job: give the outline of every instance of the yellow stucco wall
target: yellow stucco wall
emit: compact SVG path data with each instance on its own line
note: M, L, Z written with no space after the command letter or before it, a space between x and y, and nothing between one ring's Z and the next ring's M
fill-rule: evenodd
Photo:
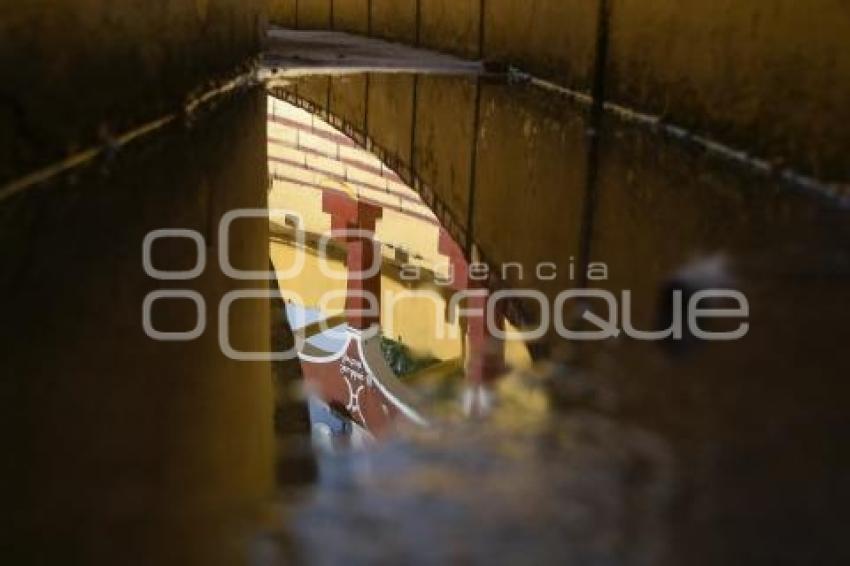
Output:
M297 0L297 21L299 29L330 29L332 26L332 0Z
M750 303L750 333L741 341L681 347L622 338L576 350L566 341L553 341L552 356L586 361L599 378L599 405L658 435L672 448L688 481L704 490L674 529L673 561L693 560L693 548L702 548L700 563L725 563L754 548L753 541L770 541L765 556L782 560L786 549L806 557L815 546L795 536L772 552L776 531L828 533L816 539L840 545L842 533L833 526L833 488L844 480L842 466L836 466L836 424L846 416L848 357L833 355L844 348L847 305L846 243L850 238L846 211L804 191L800 192L644 128L609 119L602 126L594 225L589 241L591 258L609 265L609 279L591 283L619 295L630 290L635 328L656 330L674 278L696 260L713 269L699 274L697 285L728 285L745 293ZM611 91L615 100L661 113L702 133L769 155L787 152L787 163L847 179L840 169L848 149L840 130L847 121L838 100L847 98L845 11L837 2L637 2L613 1ZM475 209L476 239L494 261L555 260L563 276L580 242L580 212L586 203L587 108L554 98L528 86L485 83L482 93ZM463 219L466 205L460 197L469 180L458 173L468 141L457 124L470 123L473 105L463 113L464 79L441 79L419 89L414 156L426 155L431 167L417 161L416 171ZM391 140L392 121L375 119L371 136ZM552 293L572 285L533 281L528 286ZM714 464L743 461L758 474ZM795 457L775 463L792 445ZM576 61L590 51L576 43ZM566 70L565 79L582 76L580 70ZM393 95L414 97L412 86ZM595 25L591 11L586 11L588 30Z
M222 76L233 74L238 66L259 52L266 22L264 0L177 0L166 2L116 2L110 0L5 2L0 9L0 66L3 70L2 100L0 104L0 183L65 157L69 153L101 142L105 136L119 134L182 107L188 94Z
M663 114L672 122L686 125L769 159L790 164L826 180L850 181L850 161L846 158L850 144L850 105L850 10L842 0L724 0L688 3L686 8L675 0L657 0L649 3L637 0L616 0L612 14L611 73L610 85L612 97L636 107Z
M296 0L268 0L268 13L269 21L281 26L293 28L297 27Z
M681 2L673 0L610 0L609 68L605 76L609 99L638 110L662 115L666 120L771 161L830 182L850 181L850 164L845 157L850 147L850 107L845 103L850 97L850 13L842 0L764 0ZM592 90L601 0L489 0L484 3L483 56L488 59L508 61L567 86L588 92ZM416 3L373 0L373 35L414 44L418 33L422 46L472 57L478 56L481 0L419 0L419 24ZM327 27L326 3L304 0L306 21L300 27ZM355 0L335 0L335 10L354 10Z
M0 387L0 434L7 456L0 468L5 512L14 517L2 534L5 559L17 564L68 558L91 564L121 564L130 554L141 563L237 564L237 548L224 525L251 520L250 514L273 489L272 387L269 363L228 360L218 345L218 305L228 291L267 288L264 281L235 281L219 270L217 227L222 214L236 208L266 207L265 96L256 90L228 102L221 101L212 115L202 111L190 129L175 125L146 142L124 148L108 169L84 168L1 204L0 255L8 269L0 278L0 306L2 310L3 378ZM187 342L160 342L145 335L142 324L142 305L148 292L183 288L199 292L208 321L202 336ZM157 281L143 271L142 242L151 229L184 228L201 233L206 267L200 276L184 281ZM234 304L228 327L234 348L267 352L270 322L268 300L244 300ZM233 225L230 253L237 268L267 270L268 223L244 221ZM192 330L198 317L191 301L164 299L152 306L154 328L164 331ZM199 256L190 240L170 238L153 245L153 265L162 270L191 270ZM122 544L91 534L117 531Z
M414 143L414 170L435 187L440 187L441 196L452 211L465 222L467 211L471 173L471 156L475 134L473 117L476 100L476 80L467 78L457 79L434 76L423 76L418 79L417 96L417 119Z
M416 352L443 360L458 358L462 352L462 342L458 325L445 322L445 335L441 337L437 329L445 318L445 300L438 295L409 294L409 289L394 278L384 275L381 282L382 294L382 325L389 338L401 341ZM327 307L322 309L324 315L330 317L344 312L344 295L347 284L345 279L346 273L344 264L329 259L325 261L325 270L340 274L339 281L326 276L321 267L319 257L311 251L298 251L290 245L273 241L271 245L271 256L276 269L283 272L296 261L296 253L304 256L304 269L298 277L279 281L281 288L293 293L292 298L296 304L312 308ZM397 297L394 305L392 297Z
M409 44L415 43L417 32L417 0L372 0L372 33L377 37L381 37L389 40L403 42Z
M331 78L330 97L330 108L331 112L356 127L358 131L364 131L366 118L365 103L367 92L366 78L363 74L356 76L343 76Z
M370 79L368 107L369 119L369 134L379 145L406 162L410 160L412 148L413 100L414 77L407 75L373 75Z
M323 188L349 192L386 205L375 231L377 241L381 242L384 270L382 278L382 326L388 336L402 341L416 352L446 360L461 357L463 340L459 325L446 320L448 288L428 282L430 272L436 272L445 278L449 273L449 259L440 252L441 227L431 220L433 216L414 191L402 183L336 160L338 157L380 169L382 164L366 150L340 145L315 134L322 133L341 134L309 112L269 97L268 146L271 173L278 175L269 193L269 206L276 224L285 225L283 209L300 217L302 229L313 237L331 231L331 216L323 211ZM322 272L316 244L298 250L285 238L277 238L271 244L272 260L279 272L279 284L290 300L301 305L320 308L325 316L337 315L343 311L346 285L345 268L339 259L326 261L325 267L338 275L336 280ZM403 248L409 255L406 265L423 268L426 274L412 284L400 279L394 251ZM343 107L362 114L365 102L351 89L339 89L340 95L349 95ZM510 361L514 366L527 364L528 351L520 344L510 344ZM304 262L297 276L282 279L288 268L300 264ZM383 184L394 192L390 193L369 189ZM321 152L325 157L319 159L304 148ZM325 304L329 293L337 296ZM280 123L278 119L287 119L287 124ZM402 205L404 212L395 210Z
M446 302L439 287L417 287L417 294L393 277L384 276L381 283L383 296L382 309L382 325L387 337L401 341L419 356L432 356L440 360L457 359L463 355L463 334L459 324L445 320ZM320 267L318 256L310 251L298 251L290 244L272 240L270 251L273 264L279 273L283 273L296 262L296 254L302 254L305 258L303 271L297 278L279 279L279 286L293 294L289 298L303 306L316 308L324 304L323 314L327 317L341 314L344 310L345 279L335 280L326 276ZM528 349L516 333L516 329L508 323L506 330L508 337L504 345L506 363L512 368L526 368L532 364ZM346 271L344 265L337 261L328 260L324 268L344 277ZM339 297L332 300L326 300L330 292ZM297 199L289 202L296 207L308 202L297 203Z
M352 0L340 1L334 0L334 29L354 33L367 34L369 30L369 6L370 0Z
M420 0L420 39L422 44L435 49L451 52L470 57L475 57L479 55L479 36L481 0Z
M309 76L298 80L296 88L299 96L311 102L320 108L327 109L330 99L330 90L331 78L327 76Z
M510 286L523 288L532 287L555 293L576 286L569 278L568 264L578 255L584 194L582 189L586 172L585 158L587 149L586 118L572 109L560 107L556 94L539 97L529 92L509 92L502 88L484 85L481 100L481 136L478 146L475 211L475 241L490 255L489 260L498 264L520 260L524 266L523 281L515 271L510 271ZM541 282L534 271L539 262L555 262L559 267L557 280ZM523 237L505 237L505 227L516 227Z
M598 12L597 2L590 0L487 0L485 12L484 51L486 58L511 61L525 69L546 76L557 78L561 83L587 91L592 80Z

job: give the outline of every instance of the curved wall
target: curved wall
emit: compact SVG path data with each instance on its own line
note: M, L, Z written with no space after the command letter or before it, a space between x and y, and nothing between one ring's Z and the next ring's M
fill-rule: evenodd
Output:
M608 55L603 80L610 100L628 107L662 116L665 120L768 160L777 168L789 167L827 182L850 182L850 163L845 157L850 149L850 107L845 103L850 97L850 10L842 0L740 0L702 1L698 2L611 0L372 0L364 11L361 0L290 0L277 2L272 22L304 29L340 29L362 33L363 29L375 36L474 57L506 61L571 88L590 92L594 83L594 65L599 45L606 45Z
M504 287L539 290L550 298L580 284L568 271L586 244L591 260L607 264L609 277L590 284L619 296L630 290L632 322L636 329L656 329L671 283L693 277L695 262L713 268L721 283L743 291L750 301L750 333L740 341L681 348L621 338L579 352L592 370L572 375L593 384L591 407L660 434L676 453L678 496L689 505L674 510L676 558L696 564L727 563L744 554L767 564L786 556L829 555L842 546L843 533L833 525L834 502L848 490L841 474L846 458L833 449L843 436L849 358L832 355L842 349L850 302L845 291L850 280L847 257L850 228L847 211L813 195L789 189L642 128L612 119L604 125L592 228L585 241L582 212L587 201L588 118L584 108L533 86L490 83L467 77L375 75L364 77L304 77L275 94L293 93L324 119L352 128L352 137L375 152L423 195L434 194L435 211L445 208L466 227L471 217L474 242L492 264L522 264L525 277L520 280L513 269ZM572 343L549 339L552 357L576 360ZM533 269L543 261L558 266L555 280L538 280ZM534 311L523 312L534 327Z

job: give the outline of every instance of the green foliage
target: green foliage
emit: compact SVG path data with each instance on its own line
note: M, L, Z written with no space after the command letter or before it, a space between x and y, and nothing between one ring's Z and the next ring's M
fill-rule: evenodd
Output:
M383 336L381 344L381 348L385 359L390 367L397 376L401 377L409 375L431 366L439 362L436 358L430 357L417 357L406 345Z

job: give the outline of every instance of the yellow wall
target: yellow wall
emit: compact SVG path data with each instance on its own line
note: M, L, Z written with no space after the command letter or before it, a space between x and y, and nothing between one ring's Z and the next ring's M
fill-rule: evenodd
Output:
M366 78L363 74L358 76L344 76L331 78L330 96L331 100L330 107L331 112L347 121L360 131L364 131L366 116L364 111L366 95Z
M634 289L635 324L647 328L655 323L658 291L670 275L693 258L686 254L729 249L732 241L742 248L762 247L774 237L793 238L800 233L816 243L835 227L806 227L814 205L766 181L718 168L717 161L682 150L671 151L677 144L611 121L603 134L607 140L601 157L595 228L591 235L591 259L609 263L612 289ZM521 262L530 285L551 294L575 286L582 275L580 265L572 275L569 265L579 263L587 173L587 118L583 108L567 103L557 95L525 87L482 84L475 192L475 239L488 260L495 263ZM389 101L402 117L415 96L416 102L414 170L461 221L466 220L471 161L475 84L466 78L396 77L382 81L371 77L370 100ZM404 147L389 111L370 120L372 138ZM554 281L538 281L532 269L541 261L557 263L559 278ZM769 189L745 187L767 183ZM687 168L677 167L687 155ZM352 89L350 95L360 101L359 93ZM686 194L683 187L699 186ZM623 162L623 151L632 156Z
M575 286L575 282L569 280L567 267L571 257L578 256L579 238L584 201L583 186L586 168L585 161L587 146L585 117L575 111L559 109L557 95L545 95L539 98L529 93L513 93L502 88L485 85L482 93L481 132L478 149L475 213L475 240L496 264L520 260L526 269L527 282L511 281L515 286L541 288L555 292ZM550 282L539 281L533 271L539 262L556 262L560 267L558 280ZM505 237L506 227L516 227L513 237Z
M423 76L418 78L417 95L417 114L413 169L435 187L440 187L441 196L449 207L465 224L471 175L471 156L475 134L473 116L476 100L476 80L467 78L459 79L434 76Z
M327 109L330 98L330 90L331 78L326 76L310 76L298 80L296 88L299 96L311 102L321 108Z
M298 27L301 29L330 29L332 26L332 0L297 0L297 15Z
M410 44L415 43L417 32L417 0L372 0L372 32L375 36L394 41L399 41Z
M0 9L0 67L3 71L3 99L0 105L0 184L65 157L68 153L102 142L104 136L120 134L181 107L189 94L223 76L233 74L244 61L260 52L265 20L266 0L176 0L165 2L116 2L112 0L5 2Z
M481 0L420 0L420 39L422 44L440 50L451 52L470 57L477 57L479 53L479 36Z
M370 77L369 104L369 135L381 146L394 155L406 162L410 161L412 148L413 100L414 77L407 75L385 74L387 75L374 75Z
M415 218L390 208L401 204L406 211L434 218L423 202L401 201L398 196L371 190L327 177L323 171L333 170L334 174L349 180L378 185L385 183L395 192L407 195L408 199L418 199L416 193L404 184L349 167L331 158L319 160L299 149L285 146L280 141L292 144L298 139L301 148L307 146L334 157L344 149L342 157L380 168L381 162L363 149L337 146L331 141L321 139L308 132L315 131L339 134L332 127L301 109L270 97L268 101L270 116L268 124L269 157L283 157L288 163L270 162L270 172L290 180L275 180L269 193L269 207L277 214L276 208L299 213L305 233L316 235L331 231L330 215L323 212L322 187L358 194L387 206L376 226L377 241L405 249L411 255L407 264L446 276L449 272L449 260L439 251L441 227L434 223ZM445 360L460 357L463 342L458 324L446 324L446 289L420 281L411 288L421 293L417 296L406 295L410 285L399 279L393 249L385 245L381 247L386 270L382 279L383 301L382 325L391 338L400 339L415 351ZM345 276L335 281L321 272L319 255L309 249L296 251L292 246L274 239L271 246L272 260L280 273L293 266L300 255L306 261L299 276L279 281L280 289L296 294L290 299L305 306L320 307L327 292L339 293L339 297L322 309L326 317L338 314L344 309ZM338 108L347 108L351 115L363 114L365 102L356 89L339 88ZM529 361L527 348L514 340L507 346L509 363L524 367ZM301 132L297 137L293 127L276 122L274 118L284 118L299 125ZM345 274L344 266L338 262L327 265L339 274ZM273 221L280 225L284 224L283 219L273 215ZM397 306L392 306L393 296L398 298ZM392 127L391 121L379 123ZM364 84L361 76L357 84Z
M440 338L437 331L438 325L437 318L445 320L445 300L441 299L439 304L425 296L404 296L407 287L394 278L384 275L382 279L382 325L390 338L400 340L417 353L433 356L443 360L457 358L462 354L462 342L459 326L447 323L445 337ZM279 280L280 287L303 299L299 302L293 297L294 302L306 307L317 308L324 304L329 305L322 312L327 318L344 312L344 293L347 287L345 265L337 261L326 260L326 269L340 274L340 281L327 277L321 270L319 257L310 251L297 251L292 245L272 241L271 252L273 262L278 272L283 272L296 261L296 254L303 254L305 259L303 272L296 278ZM395 308L389 303L392 296L398 297ZM329 293L335 293L333 301Z
M422 295L410 295L408 287L395 278L384 275L382 279L382 324L388 338L400 341L420 356L432 356L441 360L449 360L461 357L463 353L462 329L456 324L445 320L446 301L437 297L442 294L439 287L417 286ZM284 273L296 260L296 253L303 254L305 258L304 270L298 277L290 279L279 279L279 285L293 294L292 299L297 302L295 295L302 299L299 305L316 308L323 303L323 297L330 292L343 294L346 288L346 281L329 279L320 269L318 257L309 250L297 252L292 245L273 240L270 247L272 261L279 273ZM531 360L527 347L516 335L516 329L508 324L506 330L509 337L505 344L505 360L509 366L516 369L530 367ZM344 298L327 301L328 307L322 312L327 317L344 313ZM328 260L325 268L343 276L346 272L344 265L337 261ZM424 291L431 289L435 295L425 295ZM392 297L396 297L395 306L391 305Z
M14 518L2 535L5 559L18 564L73 558L89 564L120 564L130 555L143 564L238 564L227 521L245 522L273 489L272 395L269 363L233 361L223 356L218 341L218 305L227 291L267 288L264 281L233 281L218 269L216 226L223 213L236 208L266 207L265 96L255 90L219 106L213 114L201 113L191 129L175 126L140 145L126 147L108 170L99 167L77 170L72 180L63 177L0 205L0 254L6 267L0 277L0 341L3 345L3 378L0 382L0 438L7 454L0 467L5 513ZM191 342L156 342L142 331L142 304L148 292L165 289L193 289L203 296L208 323L202 336ZM188 281L156 281L143 272L142 241L147 233L160 228L193 229L204 236L207 267L199 277ZM268 300L246 300L235 304L228 328L235 348L267 352L270 325ZM234 226L231 253L236 267L268 270L268 223L244 221ZM155 328L181 332L193 328L197 319L192 303L165 299L152 307ZM153 247L153 262L158 269L185 270L196 264L197 252L188 240L161 240ZM112 538L92 535L121 530L120 545Z
M275 24L281 26L295 28L297 23L296 14L296 0L268 0L268 6L269 20Z
M850 107L845 103L850 97L850 15L843 0L726 0L701 2L610 0L609 66L605 78L610 99L640 111L659 114L671 122L776 163L828 181L843 182L850 180L850 163L845 157L850 147ZM509 62L570 87L587 92L592 90L598 31L599 0L489 0L485 2L483 58ZM416 3L375 0L372 9L374 35L413 44L419 34L422 46L477 58L481 0L420 0L419 24L416 24ZM327 27L324 3L306 1L312 14L301 27ZM336 9L353 10L354 0L336 0Z
M820 546L797 536L776 543L776 532L818 533L817 540L840 546L843 533L834 526L834 488L846 480L835 449L842 442L834 424L845 421L850 358L834 354L846 349L849 223L846 210L803 191L795 191L651 131L612 119L603 123L590 258L608 264L610 279L592 283L615 293L632 292L635 327L655 329L671 281L687 264L717 255L727 259L719 285L743 290L751 305L749 336L732 343L704 343L674 352L670 345L620 339L580 348L562 339L549 341L552 356L586 368L566 374L590 385L592 400L565 390L567 401L588 405L639 431L651 431L676 458L677 475L703 490L689 501L688 519L674 525L670 555L673 562L694 561L693 548L701 548L699 564L728 563L757 546L767 560L787 558L785 549L804 557ZM787 163L846 181L846 104L848 89L846 11L840 2L637 2L613 1L611 87L615 100L664 113L673 121L698 126L698 131L770 156L785 153ZM544 258L557 262L562 278L581 243L581 213L586 203L588 125L586 109L527 86L485 83L481 95L475 216L477 239L491 260L529 263ZM414 169L461 218L465 218L463 165L470 166L466 146L473 138L460 124L471 123L474 106L468 103L466 79L420 80L380 97L406 109L404 97L416 98ZM594 14L588 9L566 22L545 22L529 14L530 28L552 40L547 52L568 85L586 87L589 48L580 38L593 38ZM406 150L391 131L398 126L387 117L370 121L371 136ZM500 36L532 64L543 64L543 46L523 53L518 34L505 29ZM557 60L557 34L549 26L563 28L568 59ZM551 295L572 282L538 283L529 284ZM531 1L536 14L556 14Z
M523 68L541 75L554 77L563 84L588 91L591 83L595 50L598 5L595 0L487 0L485 13L484 52L488 59L511 61Z
M850 10L843 0L724 0L688 3L686 10L676 0L616 0L612 16L611 71L611 93L614 98L641 109L664 114L671 122L686 125L769 159L785 162L827 180L850 181L850 161L846 158L850 144L850 105Z
M309 308L318 308L324 304L328 305L322 312L327 318L344 312L345 302L344 293L347 288L345 264L330 258L326 260L324 269L340 275L338 279L325 276L317 254L309 250L299 250L288 243L272 240L270 247L272 261L279 275L278 282L286 300ZM303 270L297 277L285 278L280 275L284 273L299 261L299 254L305 258ZM340 293L340 298L331 300L329 293ZM322 301L327 296L327 302Z
M354 33L367 34L369 30L369 6L370 0L350 0L342 1L334 0L334 29Z

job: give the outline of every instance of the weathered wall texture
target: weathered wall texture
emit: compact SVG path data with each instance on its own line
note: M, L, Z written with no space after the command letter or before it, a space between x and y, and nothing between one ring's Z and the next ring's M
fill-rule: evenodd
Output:
M596 1L534 0L487 0L485 12L484 57L495 60L510 61L531 72L556 79L563 84L582 90L590 90L595 53L598 7Z
M413 90L418 79L407 75L371 75L368 103L369 135L388 152L404 162L410 163L412 159L412 132L414 117L414 109Z
M298 27L297 22L297 9L295 0L268 0L268 20L279 26L294 28Z
M553 262L562 267L553 281L533 280L533 286L553 293L576 286L576 282L570 280L568 266L578 255L584 194L585 156L587 152L586 118L554 96L525 91L513 92L497 86L485 85L482 91L476 175L474 213L474 240L495 264L519 260L529 276L541 262ZM505 237L505 226L518 226L521 221L523 237ZM518 280L513 271L508 285L520 288L528 287L532 279ZM558 242L558 245L543 245L542 242Z
M800 3L793 0L724 0L683 4L673 0L662 0L649 3L636 0L615 0L611 18L611 72L609 78L612 99L662 115L671 122L687 126L782 164L794 165L818 177L834 181L850 181L850 127L850 105L850 8L840 0L814 0Z
M333 20L334 18L333 26L335 30L344 31L354 33L364 34L369 34L369 4L370 0L349 0L345 2L334 3Z
M608 0L608 66L604 78L609 99L640 111L658 114L668 121L773 162L777 167L789 167L828 182L850 182L850 129L844 127L850 120L850 49L846 48L850 30L850 12L842 0L765 0L680 2L673 1ZM476 58L483 40L483 58L507 61L572 88L590 92L594 83L594 64L600 37L600 0L409 0L398 2L372 0L372 35L434 48ZM300 0L306 19L298 23L303 28L327 28L328 2ZM333 0L334 11L351 11L360 0ZM369 27L362 22L345 24L352 29ZM369 20L358 7L359 18ZM483 18L483 38L478 27Z
M298 95L320 108L328 108L330 104L331 94L331 77L325 76L310 76L298 81L296 86ZM357 94L352 92L351 95L354 96Z
M416 127L413 152L414 157L412 167L433 186L441 188L441 195L448 207L461 219L467 219L469 191L472 171L471 162L475 139L474 111L476 102L476 81L472 79L454 79L442 77L423 76L418 78Z
M476 57L480 55L479 39L481 14L481 0L420 0L420 40L421 44L438 50L447 51L470 57Z
M344 76L331 78L330 95L330 106L336 114L351 124L359 131L365 131L368 115L364 110L367 96L368 80L366 76Z
M393 41L397 41L409 44L415 44L417 40L417 33L418 11L419 7L418 0L371 0L372 20L372 32L374 36Z
M849 462L839 447L847 431L846 404L850 358L841 355L850 305L845 288L850 284L847 258L850 229L847 212L810 195L798 193L642 129L610 120L603 133L597 183L588 188L588 117L582 108L531 86L476 83L466 78L372 76L366 102L360 88L334 89L331 114L345 113L349 122L364 123L368 106L369 136L387 155L400 157L454 214L466 222L472 185L474 238L490 262L523 264L525 277L507 279L507 287L540 289L553 301L556 293L578 285L579 265L574 278L569 268L585 243L592 259L607 264L610 277L591 286L632 295L633 326L638 329L657 331L673 280L694 261L719 262L708 284L741 289L751 302L750 334L738 342L671 345L620 339L580 350L560 339L546 339L551 356L593 369L568 373L583 405L656 433L676 454L669 490L677 505L669 511L673 536L671 563L715 564L739 561L768 564L791 557L801 560L841 556L843 533L836 518L848 488L843 472ZM328 100L329 83L311 79L297 90L317 101ZM596 196L589 242L583 242L583 213L589 194ZM539 262L555 262L559 276L553 281L539 279L533 270ZM476 88L481 88L479 118L475 126ZM363 118L353 119L357 107Z
M637 328L658 329L661 310L672 300L665 288L686 266L723 257L720 278L702 277L703 284L739 289L748 297L750 331L744 339L726 343L706 343L670 350L657 344L625 340L597 357L597 366L610 381L623 415L665 432L680 452L682 490L693 495L676 511L688 520L679 530L677 549L684 557L695 548L706 549L690 563L718 564L739 561L768 564L795 556L797 561L831 562L848 553L838 528L849 483L838 473L849 464L846 452L838 448L836 433L847 428L846 412L848 357L834 355L845 348L844 323L850 313L850 301L841 287L850 284L848 213L821 200L787 190L773 182L735 174L715 161L671 143L662 143L632 129L612 126L601 162L595 232L592 239L592 259L609 264L611 279L597 285L617 293L628 288L634 295L634 321Z
M181 107L190 93L198 91L215 79L234 73L237 67L259 52L265 25L265 0L161 0L139 3L93 0L86 2L37 1L4 3L0 10L0 67L3 71L3 84L0 88L0 184L123 131Z
M333 25L334 0L297 0L296 5L298 27L302 29L331 29Z
M178 125L121 150L109 163L82 169L4 201L0 207L0 305L2 312L3 377L0 381L0 437L7 455L0 466L4 508L0 544L7 559L22 564L63 558L75 563L116 564L132 560L149 564L234 564L238 546L224 536L229 521L240 521L273 489L272 402L271 371L268 363L234 361L224 356L218 343L218 307L225 292L268 288L264 281L234 281L218 269L218 223L225 211L266 207L265 95L255 91L219 106L211 116L204 113L191 129ZM147 337L142 326L142 304L149 291L189 288L204 298L208 326L198 339L187 342L160 342ZM142 243L146 233L161 228L191 229L203 234L206 269L198 278L185 281L157 281L143 272ZM245 351L268 351L270 326L268 300L244 300L234 303L228 327L234 348ZM241 221L233 225L230 251L236 268L258 270L268 269L268 222ZM189 331L198 321L194 305L186 300L164 299L152 307L154 327L162 331ZM165 239L153 247L153 265L164 270L191 270L199 255L187 239Z

